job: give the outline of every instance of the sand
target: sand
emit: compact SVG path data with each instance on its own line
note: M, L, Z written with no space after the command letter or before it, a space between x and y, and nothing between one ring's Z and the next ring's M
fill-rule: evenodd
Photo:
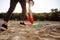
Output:
M60 22L50 21L40 21L39 20L40 24L39 26L32 26L29 22L25 21L25 22L27 25L22 27L20 26L19 21L9 21L8 26L8 30L4 31L5 32L0 32L0 40L60 40ZM0 21L0 26L3 22L4 21Z

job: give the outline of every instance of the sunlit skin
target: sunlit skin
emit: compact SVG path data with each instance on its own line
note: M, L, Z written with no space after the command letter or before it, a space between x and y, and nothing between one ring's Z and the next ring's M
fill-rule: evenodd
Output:
M29 22L33 24L34 22L33 16L31 8L33 6L33 2L31 0L28 4L30 5L28 7L26 6L28 10L27 9L26 15ZM29 11L29 12L28 13L28 11Z

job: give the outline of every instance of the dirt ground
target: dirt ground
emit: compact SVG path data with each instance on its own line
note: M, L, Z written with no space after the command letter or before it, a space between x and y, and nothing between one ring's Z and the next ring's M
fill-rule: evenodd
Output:
M60 22L56 21L36 21L34 22L39 22L41 24L37 26L33 26L27 21L25 21L26 25L26 26L21 27L19 23L21 22L17 21L9 21L8 24L8 30L4 31L5 32L0 32L0 40L60 40ZM3 20L0 20L0 27L3 22Z

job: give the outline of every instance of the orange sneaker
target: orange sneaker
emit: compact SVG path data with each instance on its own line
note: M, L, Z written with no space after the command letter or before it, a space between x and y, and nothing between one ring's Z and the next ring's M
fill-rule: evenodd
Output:
M33 24L34 20L34 19L29 16L27 16L28 21Z

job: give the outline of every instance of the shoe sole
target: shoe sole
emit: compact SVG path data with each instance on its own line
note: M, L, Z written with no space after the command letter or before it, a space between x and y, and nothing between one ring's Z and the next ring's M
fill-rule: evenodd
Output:
M6 28L2 27L0 27L0 29L4 30L8 30Z

